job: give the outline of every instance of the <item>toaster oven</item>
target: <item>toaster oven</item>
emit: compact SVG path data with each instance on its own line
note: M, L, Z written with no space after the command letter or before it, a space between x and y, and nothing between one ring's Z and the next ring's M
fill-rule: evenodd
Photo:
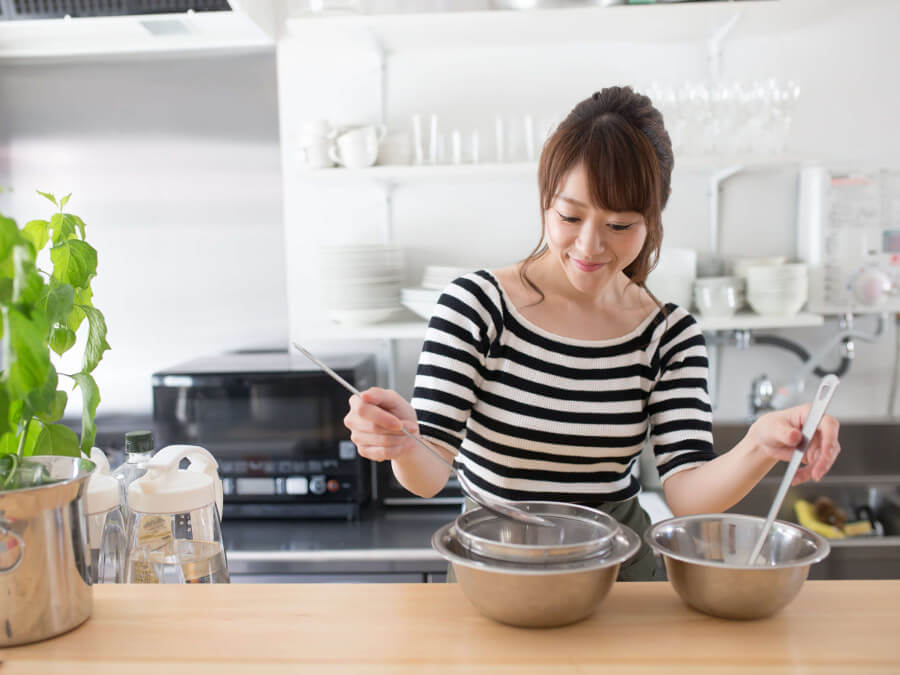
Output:
M348 394L343 388L302 356L281 351L240 353L197 359L153 373L153 425L157 447L173 444L192 444L204 447L216 457L223 482L224 516L256 518L318 517L329 518L357 518L360 507L371 498L373 477L371 462L359 456L342 421L348 410ZM345 354L324 358L327 364L358 389L367 389L375 383L375 359L371 354Z

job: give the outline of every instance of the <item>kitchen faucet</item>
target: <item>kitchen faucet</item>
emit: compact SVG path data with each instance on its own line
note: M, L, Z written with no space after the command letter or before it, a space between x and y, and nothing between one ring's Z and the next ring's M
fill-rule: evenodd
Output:
M849 313L841 316L840 329L815 354L808 357L803 363L800 368L782 383L776 386L767 374L763 373L752 380L749 401L748 417L750 421L755 420L760 414L785 407L790 404L794 397L803 392L806 378L813 373L822 376L828 374L820 369L820 364L836 345L840 344L842 356L841 376L845 373L855 356L854 339L874 343L883 332L885 319L883 314L877 315L877 325L875 331L870 334L859 332L853 328L853 314ZM789 349L789 342L784 340L772 341L766 343Z

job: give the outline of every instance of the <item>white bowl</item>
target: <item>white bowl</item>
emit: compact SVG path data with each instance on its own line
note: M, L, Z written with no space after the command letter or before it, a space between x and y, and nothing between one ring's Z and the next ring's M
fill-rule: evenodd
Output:
M694 286L694 301L701 314L708 317L728 317L733 315L744 302L744 295L738 292L736 287L727 285L717 286L701 286Z
M693 299L693 290L694 278L687 276L668 276L659 274L655 269L648 278L646 284L647 288L662 302L672 302L686 309L691 307Z
M364 325L376 323L388 319L398 310L395 306L390 308L364 309L328 309L327 314L332 320L343 325Z
M770 296L754 294L748 294L747 301L754 312L763 315L792 316L798 313L802 308L806 302L807 298L805 294L801 296L789 296L781 298Z

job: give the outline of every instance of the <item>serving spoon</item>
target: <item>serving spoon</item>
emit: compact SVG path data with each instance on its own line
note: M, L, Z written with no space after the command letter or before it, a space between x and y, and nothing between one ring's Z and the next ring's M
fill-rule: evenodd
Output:
M456 477L465 494L487 510L499 516L512 519L530 525L535 525L549 527L557 527L556 523L516 506L514 502L503 500L487 493L476 487L445 458L418 436L401 427L403 433L414 440L431 454L450 468L451 474ZM361 392L354 387L323 362L298 343L292 342L293 346L342 386L353 394L361 397Z
M755 566L759 555L776 516L811 440L839 383L839 378L832 373L823 378L819 386L802 430L802 438L799 445L795 448L770 509L765 522L747 561L747 566Z

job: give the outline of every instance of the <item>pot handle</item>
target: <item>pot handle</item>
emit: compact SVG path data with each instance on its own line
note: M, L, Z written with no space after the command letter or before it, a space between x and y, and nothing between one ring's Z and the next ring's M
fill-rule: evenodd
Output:
M25 543L24 539L17 533L5 526L5 521L0 521L0 553L4 553L9 551L14 547L18 550L18 555L13 563L5 567L0 566L0 574L10 573L16 569L24 557ZM12 537L14 543L3 542L8 536ZM2 549L5 545L5 550Z

